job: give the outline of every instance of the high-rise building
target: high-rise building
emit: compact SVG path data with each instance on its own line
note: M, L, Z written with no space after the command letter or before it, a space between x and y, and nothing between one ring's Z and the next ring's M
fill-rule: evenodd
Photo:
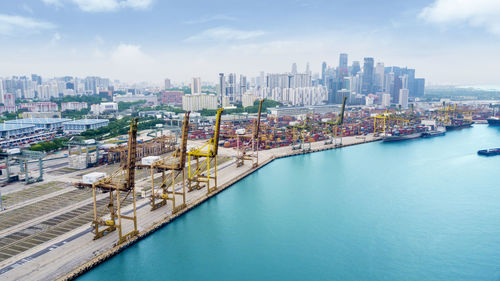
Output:
M399 93L402 88L403 90L403 84L402 86L403 80L402 82L401 76L395 76L394 79L394 83L391 94L392 100L393 103L398 104L399 104Z
M219 82L217 94L217 102L220 107L222 104L223 98L225 95L225 78L224 73L219 73Z
M419 78L415 79L415 92L414 97L424 97L425 91L425 79L423 78Z
M197 94L201 93L201 78L199 77L194 77L193 79L192 77L191 90L191 94Z
M401 89L400 88L399 95L399 99L398 103L401 107L403 109L408 109L408 102L409 90L405 88Z
M358 61L353 61L351 68L351 76L356 76L361 69L360 66L360 62Z
M294 74L298 73L297 72L297 64L294 62L292 65L291 73Z
M166 78L164 81L164 89L170 89L172 88L171 81L170 79Z
M240 102L242 99L242 95L246 93L247 89L247 80L246 76L242 75L240 75L239 90L239 98Z
M339 56L339 62L338 73L337 77L339 81L342 81L344 78L345 77L349 76L348 63L348 54L342 53Z
M310 64L308 61L306 64L306 68L305 73L309 75L311 75Z
M384 107L390 107L391 103L391 95L386 93L384 93L383 95L382 93L382 98L381 105Z
M364 59L363 73L362 84L361 93L366 95L367 94L372 93L373 89L374 66L374 59L369 57Z
M380 62L378 62L375 68L375 80L374 85L375 91L380 92L384 91L384 86L385 70L384 63Z
M322 65L321 79L321 83L324 87L326 84L326 78L327 66L326 62L323 62Z

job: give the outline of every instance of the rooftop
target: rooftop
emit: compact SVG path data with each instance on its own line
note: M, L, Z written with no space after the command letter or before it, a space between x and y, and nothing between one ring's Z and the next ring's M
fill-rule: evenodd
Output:
M33 128L36 126L32 124L7 124L3 123L1 124L0 125L0 131L9 131L18 129Z
M106 122L110 122L109 121L108 119L79 119L81 120L77 120L66 122L64 123L66 124L83 125L98 124Z
M26 119L21 119L11 120L5 121L5 124L51 124L64 122L71 121L71 119L63 118L24 118Z

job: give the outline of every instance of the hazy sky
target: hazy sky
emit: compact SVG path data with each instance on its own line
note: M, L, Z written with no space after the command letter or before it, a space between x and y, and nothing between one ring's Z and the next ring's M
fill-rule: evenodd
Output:
M234 72L254 76L260 71L271 72L289 71L293 62L297 62L299 70L304 70L306 62L310 61L312 72L319 72L322 60L331 65L338 65L338 53L343 52L349 53L349 61L372 57L387 64L416 68L417 76L426 78L430 83L468 85L500 84L498 71L500 62L500 0L424 0L420 1L356 0L271 0L234 1L220 0L192 0L188 1L150 0L1 0L0 5L0 76L36 73L49 77L67 75L83 76L96 75L127 81L149 81L159 83L166 77L179 81L187 81L194 76L201 76L204 81L216 81L219 72Z

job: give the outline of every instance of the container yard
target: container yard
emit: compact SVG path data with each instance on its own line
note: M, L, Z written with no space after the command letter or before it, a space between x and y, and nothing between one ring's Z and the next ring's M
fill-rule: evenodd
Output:
M127 137L105 144L74 139L66 156L52 155L44 161L44 182L34 185L25 185L21 182L14 182L5 187L2 194L4 211L0 212L1 230L0 276L13 280L22 280L34 276L38 279L74 278L144 237L250 174L276 159L291 156L380 140L387 136L405 135L430 128L423 120L431 119L445 124L457 119L469 119L477 114L466 115L458 107L444 111L392 111L340 106L340 111L286 116L277 116L264 112L239 118L222 118L222 108L211 122L192 124L187 113L179 130L143 140L133 122ZM27 170L35 168L38 163L27 161L24 168L12 165L10 174L22 174ZM7 163L14 164L14 160L5 156ZM56 265L47 261L63 260Z

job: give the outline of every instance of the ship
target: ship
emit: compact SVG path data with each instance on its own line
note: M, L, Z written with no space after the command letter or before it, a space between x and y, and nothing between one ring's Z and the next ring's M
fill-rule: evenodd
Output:
M441 136L445 135L446 131L446 128L444 127L439 127L434 130L432 130L422 133L422 137L424 138L428 138L437 136Z
M412 133L404 135L388 135L383 137L383 142L392 142L396 141L407 140L411 139L420 138L422 135L422 133L418 132L414 132L416 133Z
M489 117L491 118L487 118L487 121L489 125L494 126L500 126L500 118L498 117Z
M500 148L495 148L491 149L489 149L479 150L477 153L479 154L477 155L490 156L500 155Z
M449 124L445 126L445 127L447 131L452 130L456 130L471 127L474 122L461 119L457 119L455 120L454 120Z

